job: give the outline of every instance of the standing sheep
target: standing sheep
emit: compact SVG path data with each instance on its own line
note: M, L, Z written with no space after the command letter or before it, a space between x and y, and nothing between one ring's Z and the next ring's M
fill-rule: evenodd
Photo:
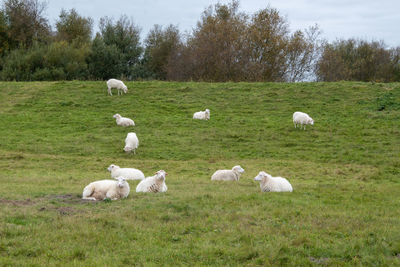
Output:
M314 120L307 114L302 112L294 112L293 117L293 119L294 127L297 128L297 125L300 125L300 130L304 124L304 129L305 131L306 127L307 124L312 125L314 124Z
M168 188L167 187L165 183L165 181L167 173L163 170L158 170L154 176L148 177L143 180L138 184L136 188L136 192L146 192L144 193L153 192L155 193L160 192L166 192Z
M82 199L89 200L103 200L107 198L112 200L116 200L121 198L125 198L129 195L130 189L129 185L123 177L119 177L114 180L102 180L93 182L86 186L83 191Z
M292 186L291 185L288 181L287 179L280 177L273 177L269 174L264 172L265 171L261 171L254 179L256 181L260 181L260 187L262 192L292 192L293 190Z
M135 155L136 153L136 149L137 149L139 145L139 141L135 133L131 132L129 133L128 133L126 138L125 140L125 144L124 151L128 153L132 151L133 149Z
M128 90L127 86L121 81L116 79L110 79L106 82L107 84L108 90L108 94L112 96L111 88L116 88L118 91L118 95L122 95L122 91L126 94Z
M133 120L132 119L123 117L119 114L114 114L116 115L112 115L114 116L112 117L116 119L116 123L117 125L126 127L131 126L135 126L135 124Z
M204 111L195 112L193 116L193 119L205 120L209 120L210 118L210 111L211 110L207 109Z
M114 178L123 177L127 180L143 180L145 177L142 171L139 170L134 168L120 168L119 166L112 164L106 169L111 172L111 177Z
M241 174L245 172L243 168L239 165L232 167L232 170L218 170L212 175L211 180L234 181L238 181L240 178Z

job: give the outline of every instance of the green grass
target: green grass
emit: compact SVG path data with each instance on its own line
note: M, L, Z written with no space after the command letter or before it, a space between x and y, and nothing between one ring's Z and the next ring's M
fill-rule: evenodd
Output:
M129 93L123 96L107 96L105 82L72 82L16 83L0 82L0 266L117 266L220 265L243 266L266 265L395 266L400 264L400 84L342 83L208 83L128 82ZM136 182L130 182L132 192L127 199L92 203L80 200L83 187L92 181L110 178L106 168L112 163L125 167L140 168L148 177L161 168L167 171L168 192L163 194L135 194ZM293 193L260 193L259 184L252 180L260 170L288 178L294 189ZM246 171L238 183L210 182L214 170L231 167L239 163ZM294 110L311 114L316 124L305 131L293 128L292 117ZM141 143L135 156L123 153L124 140L128 131L136 132ZM116 113L132 118L137 125L129 129L117 127L112 116ZM211 121L191 120L192 113L207 108L211 110Z

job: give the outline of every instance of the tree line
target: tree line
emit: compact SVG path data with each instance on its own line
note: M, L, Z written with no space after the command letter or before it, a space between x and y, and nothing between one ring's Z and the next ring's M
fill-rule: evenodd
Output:
M46 4L37 0L4 0L0 12L0 79L21 81L42 80L103 80L111 78L118 78L130 80L143 79L151 79L185 81L282 81L294 82L307 80L330 81L346 80L391 82L400 80L400 47L390 49L382 42L351 39L329 42L322 40L320 28L316 25L304 30L290 31L287 19L276 9L267 7L252 14L247 14L239 10L239 2L234 0L228 4L217 4L205 9L191 33L182 34L177 26L171 25L166 26L154 25L142 42L140 38L140 28L124 15L117 20L107 17L100 18L99 31L93 34L93 18L81 16L75 9L61 11L53 30L44 14Z

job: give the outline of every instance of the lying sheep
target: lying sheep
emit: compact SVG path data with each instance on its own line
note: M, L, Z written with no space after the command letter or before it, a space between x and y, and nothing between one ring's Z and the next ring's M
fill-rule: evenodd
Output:
M142 171L139 170L134 168L120 168L119 166L112 164L106 169L111 172L111 177L114 178L123 177L127 180L143 180L145 177Z
M293 190L292 186L291 185L288 181L287 179L280 177L273 177L269 174L264 172L265 171L261 171L254 179L256 181L260 181L260 187L262 192L292 192Z
M128 153L132 151L133 149L135 155L136 153L136 149L137 149L139 145L139 141L135 133L131 132L129 133L128 133L126 138L125 140L125 144L124 151Z
M131 126L135 126L135 124L133 120L132 119L123 117L119 114L114 114L116 115L112 115L114 116L112 117L116 119L116 123L117 125L126 127Z
M108 94L112 96L111 88L116 88L118 91L118 95L122 95L122 91L126 94L128 90L127 86L121 81L116 79L110 79L106 82L107 84L108 90Z
M232 167L232 170L218 170L212 175L211 180L234 181L238 181L239 180L242 173L244 173L244 169L239 165Z
M210 118L210 111L211 110L207 109L204 111L195 112L193 116L193 119L205 120L209 120Z
M114 180L102 180L93 182L86 186L83 191L82 199L89 200L103 200L107 198L112 200L116 200L121 198L125 198L129 195L130 189L129 185L123 177L119 177Z
M148 177L143 180L138 184L136 188L136 192L143 192L147 193L148 192L153 192L155 193L160 192L166 192L168 188L167 187L165 183L165 179L167 174L164 170L158 170L154 176Z
M306 125L309 124L309 125L313 125L314 123L313 119L307 114L302 112L294 112L293 117L293 119L294 127L297 128L297 125L300 125L300 130L304 124L304 130L306 129Z

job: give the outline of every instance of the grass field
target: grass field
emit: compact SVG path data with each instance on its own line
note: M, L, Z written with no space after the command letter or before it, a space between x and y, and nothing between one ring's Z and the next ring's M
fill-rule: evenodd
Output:
M58 82L0 83L0 266L111 266L228 265L233 266L276 265L290 266L329 265L400 266L400 84L343 83L206 83L128 82L129 93L123 96L107 96L105 82ZM83 187L90 182L111 177L106 169L110 164L139 168L148 176L160 169L167 170L168 192L161 194L135 194L136 181L130 182L132 192L127 199L116 201L89 202L80 200ZM288 178L294 189L294 193L261 193L259 186L253 179L261 171ZM210 182L214 170L228 168L240 164L246 171L237 183ZM316 124L305 131L293 128L292 117L294 110L311 114ZM123 153L124 140L128 131L136 132L141 143L135 156ZM129 129L117 127L112 116L116 113L132 118L137 125ZM192 113L207 108L211 110L211 121L191 120Z

